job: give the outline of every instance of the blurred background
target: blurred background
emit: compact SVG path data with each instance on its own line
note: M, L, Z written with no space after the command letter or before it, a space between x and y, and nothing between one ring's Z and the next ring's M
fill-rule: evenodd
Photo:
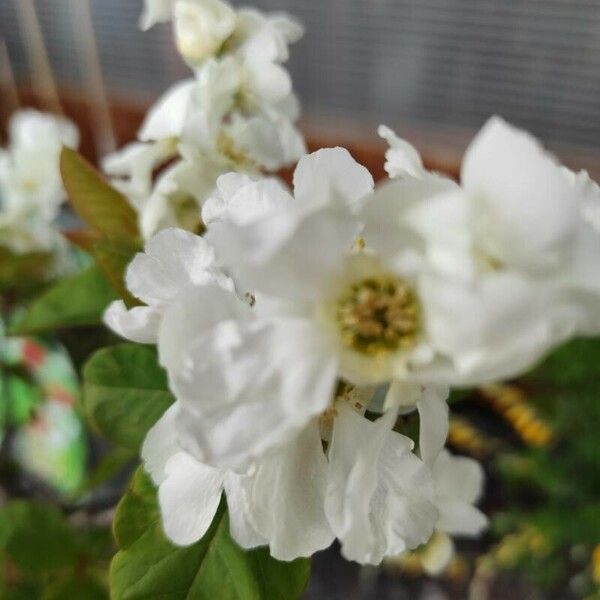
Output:
M586 168L600 180L600 0L251 0L251 4L268 11L287 10L304 23L307 35L291 50L290 70L304 109L302 126L312 147L344 144L379 177L383 175L384 143L376 137L376 127L384 122L415 143L431 166L456 176L467 141L491 114L496 113L536 134L572 168ZM533 374L510 385L456 395L449 441L452 451L470 455L484 463L488 478L483 508L493 521L489 535L477 542L459 542L457 555L440 578L425 577L420 554L392 561L379 572L344 562L335 549L317 555L307 599L459 600L561 600L600 597L600 343L575 342L552 357ZM62 111L78 123L83 135L82 150L91 159L134 138L146 110L169 85L190 74L174 48L170 26L159 26L143 34L137 26L143 0L0 0L0 132L4 136L7 116L18 106L34 105L47 110ZM54 399L52 406L76 406L77 376L69 365L48 381L53 393L38 394L39 364L63 362L70 340L64 336L58 341L32 341L11 349L7 362L17 379L0 382L0 393L12 386L22 409L11 427L26 428L22 460L32 476L19 483L16 494L39 494L38 478L44 478L43 497L73 510L73 501L94 482L103 481L100 497L94 497L90 517L103 533L103 544L89 562L104 573L112 551L108 526L133 456L113 454L110 465L95 460L97 440L85 444L80 423L53 426L45 404ZM14 556L7 557L0 514L0 598L5 598L2 583L14 579ZM53 454L36 440L42 431L52 438ZM76 367L86 358L71 355ZM102 589L94 598L107 597Z
M304 108L304 126L309 136L358 143L377 148L374 129L383 121L416 142L431 160L456 166L470 136L494 112L538 135L568 162L600 174L600 3L596 0L348 0L256 0L252 3L265 10L285 10L297 16L306 26L306 37L292 49L291 71ZM121 123L123 110L146 106L171 84L189 73L173 48L169 27L158 27L144 34L136 28L142 0L90 0L102 72L120 136L131 134ZM37 2L39 20L59 87L68 100L90 98L90 75L82 42L89 33L83 25L79 0L45 0ZM20 0L0 1L0 36L5 42L17 83L35 89L35 71L19 11Z

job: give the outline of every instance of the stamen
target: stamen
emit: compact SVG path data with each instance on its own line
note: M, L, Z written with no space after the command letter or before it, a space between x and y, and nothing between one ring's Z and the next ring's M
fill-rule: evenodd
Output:
M336 317L340 327L342 339L345 345L361 353L370 355L387 353L414 346L421 326L420 307L414 290L411 284L403 279L391 277L370 277L354 284L338 299Z

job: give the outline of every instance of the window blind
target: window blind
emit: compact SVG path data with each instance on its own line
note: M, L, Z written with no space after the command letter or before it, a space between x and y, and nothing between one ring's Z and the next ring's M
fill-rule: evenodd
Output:
M266 10L285 10L295 15L306 25L306 38L292 49L291 70L307 115L337 115L374 126L379 122L421 124L436 128L457 127L473 131L492 113L499 113L548 141L595 149L600 145L600 1L592 0L330 0L251 0L252 4ZM136 28L142 0L92 0L92 10L106 84L112 93L151 97L188 73L173 50L169 26L158 27L144 34ZM71 17L67 0L43 0L36 3L54 69L59 82L73 86L83 82L73 32L77 24ZM14 0L0 0L0 37L5 39L18 77L27 78L25 47L19 29Z

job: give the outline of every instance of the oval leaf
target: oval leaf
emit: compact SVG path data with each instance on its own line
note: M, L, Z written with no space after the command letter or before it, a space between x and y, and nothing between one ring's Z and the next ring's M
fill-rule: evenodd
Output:
M83 395L85 411L90 421L103 436L120 445L133 449L139 448L147 432L162 415L174 400L168 388L166 374L158 363L154 347L132 344L122 344L98 351L86 364L83 371L84 387Z
M60 281L47 290L32 303L23 317L9 330L12 335L26 335L44 332L60 328L77 326L101 324L103 312L110 303L118 297L99 268L95 266L91 266L75 275L71 276Z
M204 538L190 547L176 547L165 538L160 521L160 514L153 485L143 470L139 469L135 475L131 486L119 505L114 522L115 535L121 549L113 559L110 572L111 596L114 600L137 600L153 597L169 600L181 600L193 598L197 600L291 600L301 597L309 579L310 565L309 560L301 559L287 563L274 560L265 547L245 552L230 538L227 512L223 503Z
M64 147L61 154L60 165L61 173L66 191L73 207L83 220L94 230L110 238L118 238L131 241L139 238L139 232L136 213L127 200L125 196L109 184L96 169L74 150Z

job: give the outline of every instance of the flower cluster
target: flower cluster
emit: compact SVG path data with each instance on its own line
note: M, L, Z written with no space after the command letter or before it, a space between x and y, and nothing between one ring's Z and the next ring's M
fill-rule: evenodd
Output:
M135 202L140 202L147 246L127 267L127 289L144 304L130 309L115 301L105 313L105 322L118 334L134 342L155 344L176 401L147 435L142 452L145 467L157 485L165 533L177 544L188 545L204 536L225 493L232 536L244 549L267 544L273 557L284 560L310 555L338 540L347 559L372 565L436 539L444 549L430 567L438 571L451 553L450 535L477 535L486 527L486 518L475 506L484 483L481 468L473 459L452 456L446 448L449 387L479 385L520 375L567 338L600 333L600 191L585 173L567 171L530 135L492 117L465 152L460 183L426 170L416 149L384 126L379 132L390 144L385 167L391 179L375 186L370 173L341 148L324 149L299 158L291 190L278 179L261 176L259 169L273 171L299 154L303 144L293 128L295 102L280 64L287 56L287 46L301 31L290 19L234 10L219 0L147 1L143 25L173 19L178 48L195 71L195 79L177 86L151 112L136 144L106 163L110 172L130 177L121 183ZM191 193L194 211L200 206L205 233L197 236L180 215ZM418 412L419 432L415 441L397 431L398 416ZM152 168L177 151L181 155L150 190Z
M177 48L194 73L193 77L178 83L166 92L149 112L138 134L138 141L105 158L104 168L138 211L142 233L147 239L165 227L176 226L195 232L201 227L199 208L213 190L218 176L229 171L238 171L256 175L263 171L275 172L282 167L296 162L305 151L304 139L295 125L299 115L299 103L293 91L289 74L282 65L288 58L288 45L301 39L303 28L293 20L282 14L266 15L252 9L235 10L223 0L147 0L141 24L146 29L159 22L173 20ZM156 181L153 176L159 167L161 171Z
M35 252L55 252L63 243L53 224L65 197L59 170L59 156L63 144L75 148L78 144L79 135L75 125L63 118L29 109L14 113L9 125L9 145L4 149L0 149L0 243L11 251L20 254Z

